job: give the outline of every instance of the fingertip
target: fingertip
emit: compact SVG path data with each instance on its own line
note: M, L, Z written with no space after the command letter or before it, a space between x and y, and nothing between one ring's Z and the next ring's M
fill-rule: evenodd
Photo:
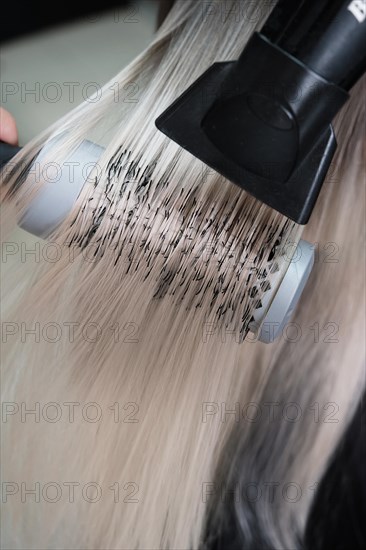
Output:
M11 145L18 145L18 133L16 123L14 117L7 111L4 108L0 107L0 141L8 143Z

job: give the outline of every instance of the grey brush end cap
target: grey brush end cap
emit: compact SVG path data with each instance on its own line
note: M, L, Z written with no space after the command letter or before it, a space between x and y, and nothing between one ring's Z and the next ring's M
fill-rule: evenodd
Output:
M266 343L271 343L275 340L282 334L292 315L298 303L302 293L308 280L313 267L315 254L313 245L301 239L298 244L296 252L275 295L269 291L262 301L262 307L256 310L254 316L254 321L250 326L250 330L257 334L259 341ZM268 307L267 314L265 312Z

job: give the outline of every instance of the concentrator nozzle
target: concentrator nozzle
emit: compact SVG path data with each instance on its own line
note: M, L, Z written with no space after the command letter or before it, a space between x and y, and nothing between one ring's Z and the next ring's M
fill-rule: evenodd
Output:
M349 9L349 2L337 1L337 6L324 0L315 6L313 2L301 3L301 8L285 0L281 0L261 32L253 35L238 60L214 64L156 120L156 127L192 154L261 201L301 225L308 222L336 149L336 142L331 122L349 97L348 89L366 69L366 21L359 21ZM302 19L299 12L305 7L308 11Z

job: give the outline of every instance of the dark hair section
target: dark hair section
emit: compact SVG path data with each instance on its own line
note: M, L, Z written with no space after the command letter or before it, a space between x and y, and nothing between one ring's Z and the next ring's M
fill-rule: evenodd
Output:
M351 423L335 453L318 489L317 496L312 506L305 534L305 550L324 550L332 548L334 550L362 549L366 548L366 504L366 395L365 393Z
M308 520L303 541L298 538L297 549L306 550L363 550L366 546L366 506L366 395L365 393L349 426L331 459L330 463L318 487ZM269 542L264 539L260 529L256 527L255 513L252 518L252 541L245 540L236 525L233 503L229 501L227 507L227 513L220 533L216 533L213 525L208 521L204 549L209 550L273 550Z

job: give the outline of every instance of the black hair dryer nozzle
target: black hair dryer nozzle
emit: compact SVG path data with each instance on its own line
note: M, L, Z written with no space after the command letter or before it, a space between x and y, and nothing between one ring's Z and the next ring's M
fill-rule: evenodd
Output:
M349 9L349 2L303 1L295 8L293 0L281 0L260 33L255 33L237 61L215 64L207 71L157 119L156 124L161 131L204 162L260 200L300 224L304 224L308 221L331 163L337 145L331 123L335 116L349 98L348 89L366 69L366 17L361 23ZM342 48L338 45L346 37Z

